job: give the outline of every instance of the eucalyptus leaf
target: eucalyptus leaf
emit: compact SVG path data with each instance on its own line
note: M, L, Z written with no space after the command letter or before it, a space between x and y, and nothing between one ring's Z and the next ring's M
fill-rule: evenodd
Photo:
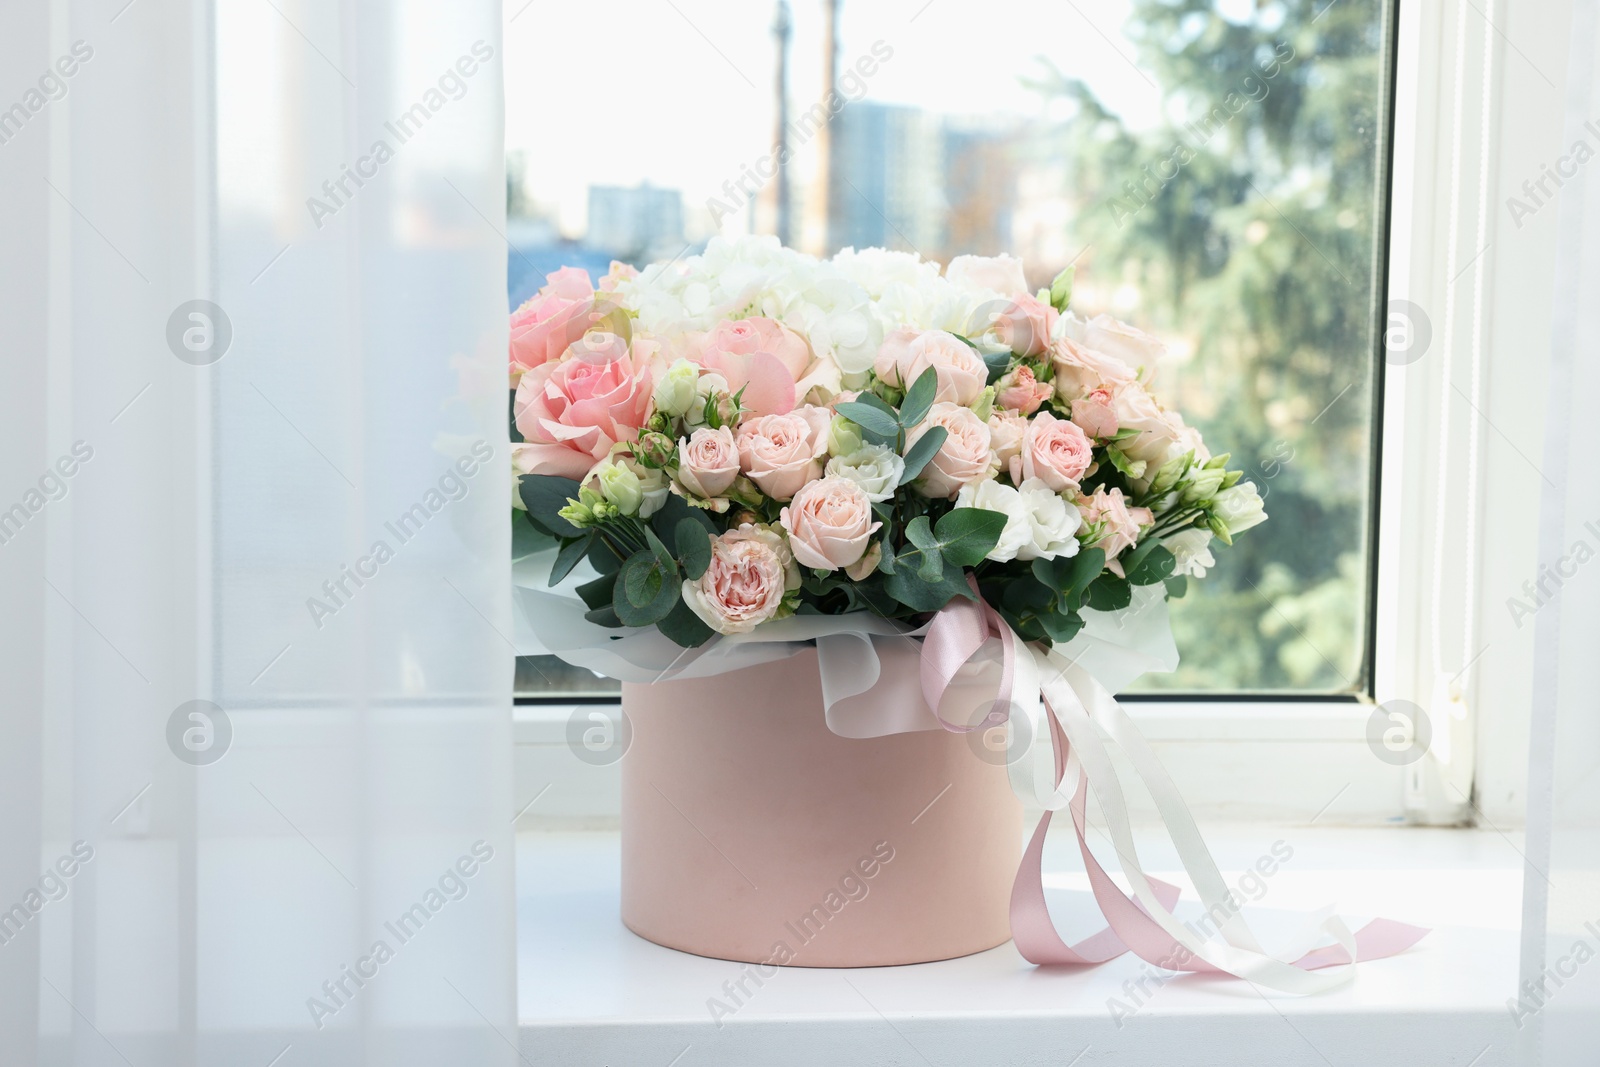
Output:
M920 554L921 560L917 573L918 577L927 582L937 582L943 575L943 556L940 543L926 515L913 518L906 526L906 538L913 544Z
M559 515L560 510L579 497L580 483L573 479L542 475L523 475L519 483L519 493L528 511L544 528L561 537L582 537L586 531L570 523Z
M906 450L904 456L904 469L898 485L906 485L917 477L936 454L947 438L948 432L945 427L936 425L927 428Z
M1124 579L1110 573L1104 573L1087 587L1086 602L1088 607L1102 611L1116 611L1127 607L1131 602L1131 585Z
M1173 553L1164 546L1157 544L1155 548L1151 549L1137 565L1126 568L1127 580L1134 585L1152 585L1171 577L1176 562Z
M898 414L899 426L909 429L921 423L933 404L937 391L937 373L933 367L927 367L911 386L907 392Z
M977 565L994 549L1007 523L1007 517L1004 513L977 508L956 508L942 516L933 528L946 561L957 567L968 567Z
M714 636L715 632L690 608L689 604L680 598L677 603L667 615L657 624L662 634L685 649L698 647Z
M837 403L835 407L836 413L859 425L863 430L879 437L892 440L897 438L900 428L896 415L890 410L884 410L863 401L858 400ZM871 396L865 393L861 396Z
M618 573L612 603L617 616L625 625L638 627L654 625L667 616L680 599L680 581L675 563L668 568L653 551L646 550L636 553L624 562Z
M548 586L554 587L567 577L575 566L584 559L590 548L593 534L563 543L552 566L548 580Z
M690 516L686 516L676 525L674 541L686 577L691 580L697 580L704 574L712 559L711 536L700 523Z

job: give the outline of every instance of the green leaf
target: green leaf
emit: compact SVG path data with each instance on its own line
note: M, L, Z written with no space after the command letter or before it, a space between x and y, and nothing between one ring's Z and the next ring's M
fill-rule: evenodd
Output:
M942 516L935 525L934 530L946 561L957 567L976 566L995 547L1007 522L1007 516L1000 512L968 507L954 509Z
M589 582L577 586L576 591L590 609L598 609L603 606L608 606L612 602L617 581L618 572L615 570Z
M1069 265L1058 274L1051 283L1049 295L1051 305L1059 312L1065 312L1070 302L1075 272L1075 266Z
M1009 371L1013 358L1012 352L1002 352L994 354L983 354L982 358L988 369L986 384L991 386L995 383Z
M677 573L677 563L672 553L651 528L647 526L644 530L648 546L663 569L673 574Z
M554 587L567 577L575 566L583 559L590 549L593 538L592 534L581 538L564 542L552 566L548 581L549 587Z
M1128 581L1134 585L1153 585L1170 577L1175 566L1175 558L1172 552L1164 546L1157 544L1134 566L1125 566Z
M680 585L676 565L666 566L653 551L641 550L624 562L617 576L612 605L618 617L625 625L638 627L656 624L667 616L680 598Z
M680 597L679 601L667 615L658 623L658 627L664 636L682 647L689 648L698 647L714 636L715 632L696 615L690 606Z
M936 582L930 582L920 579L908 568L902 566L885 578L885 589L890 596L913 611L919 613L937 611L956 596L965 596L971 599L976 597L963 580L953 579L948 575Z
M1164 583L1168 597L1172 599L1182 598L1186 593L1188 581L1186 575L1166 578Z
M697 580L704 574L711 561L712 555L711 536L700 523L690 516L686 516L677 523L675 531L675 543L686 577L691 580Z
M1105 551L1100 548L1082 548L1073 558L1073 568L1070 594L1075 598L1081 595L1087 588L1105 570Z
M907 484L917 477L937 452L949 435L945 427L936 425L928 428L908 447L904 455L904 471L898 484L903 485Z
M601 535L593 538L588 555L589 562L597 572L603 575L613 575L620 567L622 561ZM609 601L609 592L606 597Z
M893 547L886 538L882 544L882 555L877 570L887 576L895 573L897 562Z
M1146 462L1142 460L1133 460L1117 447L1108 445L1105 450L1106 455L1116 469L1131 478L1138 478L1142 476L1146 467Z
M908 524L905 531L907 539L920 551L921 561L917 574L923 581L936 582L941 579L943 572L943 557L940 543L926 515L914 517Z
M516 390L512 388L509 392L509 438L512 443L522 443L526 440L516 425Z
M570 523L558 514L570 501L578 498L580 483L573 479L540 475L525 475L519 481L519 492L528 512L545 528L554 534L563 537L582 537L586 532Z
M526 511L513 509L512 518L512 559L517 560L554 547L558 544L557 539L541 526Z
M1084 627L1084 620L1075 612L1060 614L1052 611L1037 616L1038 621L1053 643L1058 645L1068 643Z
M1088 607L1102 611L1116 611L1127 607L1131 602L1131 585L1124 579L1110 573L1104 573L1090 584L1087 589L1086 602Z
M926 416L934 401L937 391L937 374L934 368L928 367L916 380L907 392L898 414L899 426L909 429L921 423Z
M619 628L624 625L611 604L606 604L585 613L585 619L595 624L611 628Z
M705 509L693 507L677 494L672 492L667 498L660 509L651 516L650 524L663 539L671 538L675 540L677 527L684 518L691 518L700 523L706 532L714 536L719 532L713 520Z
M837 403L835 407L836 413L843 416L858 425L866 432L888 440L897 439L900 427L896 415L885 405L883 410L862 400ZM862 393L863 397L873 396L869 393Z

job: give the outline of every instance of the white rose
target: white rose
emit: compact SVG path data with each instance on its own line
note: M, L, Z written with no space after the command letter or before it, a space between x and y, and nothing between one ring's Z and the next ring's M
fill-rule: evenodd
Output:
M825 470L826 475L844 478L858 485L874 503L888 500L894 495L904 471L904 460L891 449L877 445L865 445L851 454L830 459Z
M1253 482L1245 481L1219 493L1216 499L1215 512L1226 527L1230 536L1251 528L1267 519L1263 502Z
M1198 578L1204 577L1208 569L1216 564L1209 547L1212 535L1209 531L1191 526L1165 539L1163 544L1175 557L1173 576L1192 576Z
M1153 372L1156 362L1166 355L1166 346L1154 336L1102 313L1083 325L1081 341L1088 347L1137 367L1143 365Z
M670 416L682 416L693 406L697 391L698 368L688 360L681 358L672 363L656 386L654 392L654 402L657 410Z

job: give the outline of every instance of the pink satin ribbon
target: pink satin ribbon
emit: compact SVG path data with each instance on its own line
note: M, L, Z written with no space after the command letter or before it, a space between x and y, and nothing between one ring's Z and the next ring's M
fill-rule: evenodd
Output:
M1058 933L1047 909L1042 880L1044 842L1054 813L1046 810L1024 853L1013 888L1010 917L1015 945L1026 960L1039 965L1102 963L1129 951L1163 970L1227 973L1293 992L1290 966L1304 972L1398 954L1418 942L1428 931L1422 927L1375 918L1352 935L1335 918L1324 925L1355 946L1353 956L1341 943L1312 949L1290 963L1264 956L1247 930L1227 923L1229 947L1198 948L1184 945L1144 905L1120 889L1094 856L1087 841L1086 800L1091 774L1083 768L1068 806L1095 900L1108 926L1075 945L1068 945ZM1018 657L1034 655L998 613L983 602L957 598L937 614L926 635L919 669L924 701L947 730L961 732L1005 723L1013 703ZM989 714L978 724L953 723L939 715L941 701L957 674L992 637L1001 641L1003 656L1000 688ZM1044 703L1053 749L1055 786L1065 781L1073 751L1059 713L1046 696ZM1133 871L1145 883L1168 918L1180 894L1178 888ZM1244 962L1235 967L1202 958L1202 954L1234 957ZM1096 788L1103 806L1108 800L1103 787ZM1111 701L1102 689L1094 699ZM1185 809L1182 821L1193 827Z

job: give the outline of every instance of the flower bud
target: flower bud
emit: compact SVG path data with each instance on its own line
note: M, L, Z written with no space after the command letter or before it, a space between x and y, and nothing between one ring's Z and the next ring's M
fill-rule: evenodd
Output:
M830 456L843 456L850 455L862 448L863 438L859 426L843 416L835 415L831 421L828 436L828 452Z
M697 393L698 368L688 360L680 358L671 365L655 387L654 398L656 411L679 418L689 412L695 401Z

